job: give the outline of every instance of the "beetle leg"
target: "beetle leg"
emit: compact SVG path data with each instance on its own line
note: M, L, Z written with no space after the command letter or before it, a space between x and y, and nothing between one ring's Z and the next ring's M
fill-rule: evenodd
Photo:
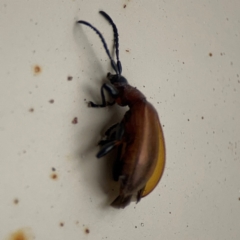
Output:
M114 181L118 181L119 180L119 176L122 168L121 166L122 164L120 160L121 158L122 151L123 145L121 144L118 148L117 154L117 158L115 160L113 164L112 175L113 175L113 179Z
M141 200L143 192L144 192L145 186L140 190L138 191L137 195L137 199L136 203L137 203Z
M103 107L110 106L115 104L115 101L111 102L107 102L105 98L104 92L104 88L111 96L111 97L116 98L118 95L118 91L113 85L106 83L102 85L101 90L102 104L96 104L90 101L89 104L90 107Z
M107 143L109 143L109 140L100 140L98 143L99 146L102 146L106 144Z
M100 146L113 141L117 140L116 137L116 131L115 131L112 133L110 134L112 135L106 136L98 142L98 146L99 144Z
M98 143L98 145L102 146L114 140L116 140L116 130L119 124L120 123L117 123L113 125L108 129L107 129L105 133L105 137L101 140Z
M100 140L98 143L99 146L104 146L104 145L112 142L115 141L115 137L114 139L108 139Z
M108 136L109 136L112 131L112 130L116 129L119 124L120 123L117 123L113 125L108 129L106 130L105 135Z
M97 156L97 158L101 158L102 157L108 153L114 148L120 144L121 144L121 142L116 140L114 141L112 141L105 144L98 153Z
M124 132L124 126L122 122L121 123L120 122L116 128L116 139L120 140L121 139L122 139Z
M120 194L111 204L112 207L117 208L122 208L122 209L126 207L126 206L130 204L132 196L133 195L125 196Z
M121 140L122 137L124 132L123 124L121 123L117 123L113 125L105 132L106 138L99 141L98 144L99 145L104 145L108 143L113 141L114 140Z
M124 143L122 141L122 144L118 146L117 154L116 158L113 164L113 167L112 172L114 181L118 181L119 180L119 176L121 172L122 168L122 164L121 160L123 148ZM122 122L117 126L116 131L116 139L121 140L124 133L124 127Z
M124 132L124 126L122 121L121 123L119 123L115 124L108 129L105 133L105 134L107 137L106 139L102 140L101 139L99 143L98 144L103 147L101 149L98 153L97 156L99 158L105 155L111 151L111 150L117 146L118 146L118 148L116 158L113 164L112 175L113 173L113 179L116 181L118 181L120 173L121 173L122 165L121 159L124 142L123 143L122 139Z

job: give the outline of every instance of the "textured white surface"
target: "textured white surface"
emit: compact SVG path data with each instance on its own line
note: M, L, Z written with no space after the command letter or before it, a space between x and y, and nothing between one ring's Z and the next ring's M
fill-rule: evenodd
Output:
M207 240L240 239L240 55L240 0L184 1L125 0L113 1L100 0L96 1L81 0L69 1L10 1L2 0L0 4L0 105L0 239L5 239L14 231L28 229L36 239L54 240L65 239L109 239L114 240L141 239L162 239ZM98 149L96 145L102 133L118 116L119 111L118 107L97 110L88 108L84 99L100 101L100 87L110 67L106 54L98 37L92 30L84 26L76 26L74 21L82 19L90 22L102 32L110 48L112 47L112 30L108 23L98 14L98 10L104 10L112 17L118 28L120 35L120 56L123 67L123 74L131 84L142 90L159 112L166 140L167 162L164 175L157 189L137 205L133 203L122 211L107 206L117 193L117 188L112 194L112 184L109 180L111 175L106 166L110 161L106 158L99 160L94 157ZM41 66L41 72L35 75L33 70L36 65ZM57 179L53 180L51 176L54 166ZM74 117L78 118L78 124L71 124ZM68 76L73 76L72 82L67 80ZM91 232L85 233L86 227ZM119 113L124 114L125 108Z

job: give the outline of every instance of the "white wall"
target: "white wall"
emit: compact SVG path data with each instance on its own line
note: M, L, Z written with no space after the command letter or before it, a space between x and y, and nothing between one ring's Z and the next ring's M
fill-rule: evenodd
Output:
M240 239L240 95L240 2L236 0L188 1L121 0L117 1L98 0L44 1L12 1L2 0L0 10L0 162L0 239L4 239L15 233L30 238L50 240L104 239L115 240L146 239L219 240ZM123 74L130 83L142 91L157 109L162 123L166 142L167 160L164 175L158 187L138 204L133 203L122 211L110 208L109 204L119 191L112 182L109 164L114 156L99 160L95 158L98 148L96 144L105 129L127 110L117 107L102 109L87 109L86 100L100 101L100 88L110 67L107 56L97 35L85 26L78 26L74 23L80 19L89 21L103 33L111 50L112 48L112 30L108 23L97 12L102 9L112 17L118 28L120 36L120 56L123 67ZM40 73L34 73L34 66L39 66ZM77 124L71 124L75 117L79 118ZM73 77L71 81L67 81L68 75ZM52 174L56 174L56 179L52 179Z

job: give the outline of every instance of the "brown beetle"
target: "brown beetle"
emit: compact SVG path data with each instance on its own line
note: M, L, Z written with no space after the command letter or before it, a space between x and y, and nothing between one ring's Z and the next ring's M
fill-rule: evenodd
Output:
M116 51L117 64L112 58L110 54L106 43L101 33L89 23L85 21L78 21L77 23L84 24L93 29L99 36L103 44L107 54L111 62L111 65L116 74L107 73L107 77L110 83L104 83L101 88L102 104L89 103L89 107L104 107L112 105L116 103L121 106L130 106L121 122L114 125L107 130L105 134L105 138L99 142L101 148L97 155L98 158L102 157L116 147L118 147L117 156L113 166L113 179L120 182L120 192L118 197L112 202L111 206L118 208L123 208L129 204L134 194L137 199L137 203L143 197L149 194L157 185L163 173L165 162L165 147L163 133L157 112L153 106L147 101L145 96L140 91L128 84L127 80L121 74L122 70L121 63L119 59L119 54L118 31L112 19L104 11L99 12L112 26L114 34L114 44ZM105 101L104 89L109 93L113 100L112 102Z

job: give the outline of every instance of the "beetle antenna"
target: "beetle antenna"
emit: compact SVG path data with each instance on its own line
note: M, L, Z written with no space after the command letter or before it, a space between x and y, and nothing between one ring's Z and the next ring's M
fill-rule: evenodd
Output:
M105 41L101 33L93 26L89 23L85 21L79 20L81 21L77 21L77 23L80 23L86 25L94 30L99 36L103 44L105 50L111 62L111 65L114 70L115 71L117 75L118 75L122 74L119 72L119 68L118 67L112 58L110 54L109 50Z
M118 70L121 75L122 70L121 61L120 63L119 56L119 36L117 28L115 24L109 15L103 11L98 12L105 17L104 18L111 24L111 25L113 29L114 34L115 46L116 50L117 64Z

